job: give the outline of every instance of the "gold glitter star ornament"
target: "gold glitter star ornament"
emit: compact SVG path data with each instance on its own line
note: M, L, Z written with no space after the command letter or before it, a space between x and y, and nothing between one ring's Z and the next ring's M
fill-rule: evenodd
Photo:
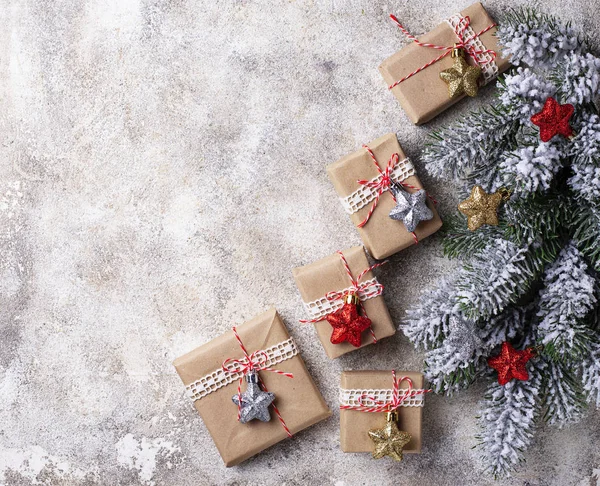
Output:
M439 75L442 80L448 84L448 89L449 97L452 99L463 94L473 97L477 95L478 91L478 80L482 73L481 68L469 65L465 59L464 50L461 48L454 48L452 51L452 57L454 61L453 67L445 70L441 71Z
M481 186L474 186L471 191L470 197L462 202L458 205L458 210L467 216L469 230L474 231L484 225L498 225L498 210L501 203L507 201L510 197L510 192L504 188L499 189L496 193L487 194Z
M374 449L372 453L373 458L378 459L388 456L397 461L402 461L403 457L403 449L410 441L412 437L409 433L399 430L397 425L398 413L395 411L386 413L386 424L383 428L370 430L368 434L370 438L374 443Z

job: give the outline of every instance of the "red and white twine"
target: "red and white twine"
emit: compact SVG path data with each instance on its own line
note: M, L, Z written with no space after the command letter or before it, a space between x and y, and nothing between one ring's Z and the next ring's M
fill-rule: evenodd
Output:
M242 373L239 379L237 388L238 400L238 412L237 419L240 420L241 414L241 406L242 402L241 397L241 388L243 381L245 375L252 371L267 371L276 373L285 376L289 378L293 378L293 374L291 373L268 367L264 364L269 360L267 354L264 350L259 350L249 354L237 332L236 326L232 330L237 341L244 354L244 358L239 359L229 358L223 362L222 367L224 372L233 374ZM293 436L276 406L273 402L272 406L282 426L289 437ZM259 374L258 376L260 384L264 391L268 393L268 390Z
M376 181L357 180L357 182L362 185L369 187L377 191L377 195L366 217L358 226L361 228L366 225L376 208L380 197L385 191L388 191L393 183L397 183L406 188L414 190L419 190L419 188L402 181L395 182L391 179L390 175L399 159L399 155L396 153L392 155L383 171L380 167L373 151L367 145L363 145L369 154L381 177L381 178ZM411 234L413 237L415 244L420 243L414 230ZM436 200L428 194L427 195L433 203L437 204ZM392 198L396 201L394 194L390 191Z
M371 282L361 282L362 278L369 272L387 263L387 261L377 263L367 268L360 273L356 279L354 277L346 259L342 252L338 250L337 252L340 258L350 280L351 284L349 288L342 291L330 291L325 296L328 301L341 301L345 295L354 294L360 295L368 291L371 298L382 294L384 286L378 282L374 284ZM322 321L327 316L308 320L300 320L301 323L313 323ZM377 339L371 325L369 329L374 343L377 343ZM360 308L364 316L368 317L361 300L359 303Z
M483 34L498 25L494 23L486 27L479 32L465 38L465 32L469 29L471 20L469 16L461 17L454 30L459 42L452 46L443 46L419 41L416 37L409 33L394 15L390 14L390 18L392 19L407 38L422 47L445 51L440 56L428 62L389 86L389 89L392 89L401 83L432 65L436 63L450 54L454 48L462 48L474 61L479 67L495 61L496 55L495 51L488 49L478 49L473 45L473 41L477 39Z
M409 400L414 397L428 393L432 391L431 389L413 389L413 382L409 377L405 376L398 379L394 370L392 370L392 374L393 384L391 398L387 400L380 400L374 394L364 393L358 399L358 405L352 405L340 404L340 410L352 410L369 413L392 412ZM399 385L406 380L408 387L405 389L400 389Z

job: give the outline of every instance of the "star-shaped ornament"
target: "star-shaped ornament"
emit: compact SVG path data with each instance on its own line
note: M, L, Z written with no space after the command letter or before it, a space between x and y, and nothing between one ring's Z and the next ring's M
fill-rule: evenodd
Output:
M417 226L421 221L433 219L433 213L426 203L427 196L426 191L422 189L412 194L407 192L396 184L392 184L390 188L393 193L396 200L396 205L389 214L390 218L403 222L409 232L414 232Z
M361 333L371 326L371 320L367 317L358 315L358 306L359 300L357 294L349 294L344 297L345 304L337 311L327 316L327 320L333 328L333 331L330 340L332 344L339 344L346 341L356 347L360 347L362 340Z
M410 441L412 437L409 433L399 430L397 424L398 412L388 412L386 418L386 424L383 428L377 429L373 429L368 432L370 438L374 443L374 449L372 453L373 458L378 459L388 456L397 461L403 460L403 449Z
M486 224L491 225L498 225L498 208L503 201L507 201L510 197L510 193L507 189L501 188L496 193L487 194L481 186L474 186L472 190L469 198L461 202L458 206L459 211L466 215L468 219L468 226L469 230L474 231Z
M515 350L511 344L506 341L502 343L501 353L497 356L488 358L488 365L498 371L498 383L503 386L514 378L519 380L526 381L529 377L526 367L526 363L535 356L535 352L533 348L527 348L521 351Z
M240 422L244 424L254 419L257 419L263 422L267 422L271 419L269 407L275 399L274 393L266 392L261 389L256 371L252 371L246 374L247 388L241 395ZM240 396L236 394L231 398L236 405L240 406Z
M451 99L464 94L473 97L477 95L478 91L478 80L482 73L481 68L469 65L464 56L464 50L461 48L456 48L452 50L452 56L455 62L451 68L441 71L439 75L442 80L448 84L448 92Z
M559 134L567 138L573 137L573 131L569 123L570 119L574 112L574 106L570 104L561 105L553 97L548 97L541 112L534 114L531 118L532 123L540 128L540 138L543 142L547 142L556 135Z

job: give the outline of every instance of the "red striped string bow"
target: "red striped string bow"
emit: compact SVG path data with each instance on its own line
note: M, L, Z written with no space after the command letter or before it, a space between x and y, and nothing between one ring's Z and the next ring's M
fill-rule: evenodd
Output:
M426 390L422 389L414 390L412 381L409 377L405 376L398 379L394 370L392 370L392 376L393 382L392 395L389 400L379 400L374 396L365 393L359 397L359 405L340 405L340 409L345 410L352 410L370 413L392 412L402 405L405 401L416 396L431 392L432 390L428 389ZM399 384L406 381L408 386L406 389L400 389Z
M367 268L360 273L356 279L354 277L346 259L342 252L338 250L337 252L339 255L351 283L349 289L328 292L325 296L327 300L332 301L342 300L347 294L357 294L359 297L364 296L367 298L375 297L382 294L384 286L378 282L361 282L361 279L369 272L387 263L388 261L379 262ZM321 321L328 316L307 320L300 320L301 323L315 323ZM368 317L360 299L358 304L357 304L365 317ZM371 326L369 329L374 343L377 343L377 339Z
M242 373L239 379L237 390L238 398L238 414L237 419L239 422L241 415L241 406L242 402L241 395L241 386L245 375L252 371L267 371L276 373L292 379L294 374L265 366L269 358L267 354L264 350L257 350L249 355L237 331L236 327L232 328L235 337L242 350L244 357L240 359L228 358L222 364L223 371L227 373ZM282 426L290 438L292 435L276 405L273 402L272 406ZM260 384L264 391L268 393L268 390L259 374L258 376Z
M450 54L454 48L462 48L474 61L479 66L494 62L496 57L496 52L490 49L482 50L478 49L473 45L473 41L497 25L494 23L486 27L479 32L465 38L465 33L469 27L471 21L469 16L461 17L454 30L458 40L457 44L450 46L444 46L428 43L421 42L414 36L407 31L394 15L390 14L390 18L396 23L399 28L407 38L422 47L445 51L438 57L428 62L389 86L389 89L392 89L401 83L432 65L436 63Z
M418 187L408 184L403 181L393 181L391 175L399 159L399 154L395 153L391 156L384 170L381 169L373 152L366 144L362 147L366 149L381 177L371 181L363 180L359 180L356 182L378 192L366 217L357 227L363 228L371 217L377 206L379 199L384 192L389 190L391 186L398 183L403 187L414 190L419 190ZM419 241L414 231L411 234L416 245ZM428 194L427 195L433 203L437 204L436 200ZM391 190L390 194L396 203L396 198Z

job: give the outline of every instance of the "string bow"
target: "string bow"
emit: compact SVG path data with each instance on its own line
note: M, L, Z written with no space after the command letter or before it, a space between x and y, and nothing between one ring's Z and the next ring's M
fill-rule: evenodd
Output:
M376 190L377 194L366 218L357 226L362 228L369 220L376 208L380 197L386 191L392 186L399 184L403 187L414 190L419 190L419 188L401 181L397 181L392 180L391 176L399 159L399 154L395 153L391 156L384 170L380 168L374 153L367 145L362 145L367 151L380 175L381 176L372 181L362 180L356 181L360 184L370 188ZM420 243L414 230L411 234L416 244ZM427 197L436 205L437 201L432 196L427 193ZM396 203L396 198L392 190L390 194Z
M325 298L330 301L342 300L347 294L357 294L359 297L359 303L357 304L360 308L364 316L367 317L367 315L362 304L364 297L368 298L377 296L382 294L384 286L378 282L361 282L361 279L369 272L387 263L387 260L382 262L377 263L367 268L360 273L356 279L354 277L345 257L342 252L338 250L337 252L340 257L351 283L350 288L338 291L331 291L326 294ZM303 323L314 323L322 321L327 316L308 320L299 320ZM371 326L369 329L374 343L377 343L377 339Z
M232 330L236 339L245 357L239 359L229 358L223 361L222 366L223 371L227 373L234 374L240 373L237 390L238 398L238 414L237 419L239 422L241 415L241 406L242 402L241 395L241 387L246 374L253 371L267 371L276 373L292 379L294 374L269 367L267 364L269 359L267 353L263 350L257 350L249 355L242 341L237 332L236 326ZM288 428L277 407L272 404L274 410L288 436L291 437L292 435ZM268 390L259 374L258 376L260 384L264 391L268 393Z
M392 388L392 397L388 400L379 400L374 396L368 394L364 394L359 397L359 405L340 405L340 409L349 410L353 410L370 413L392 412L402 405L405 401L416 396L431 392L431 390L414 390L412 381L408 376L403 376L398 379L394 370L392 370L393 387ZM399 386L403 381L407 382L408 387L401 390Z
M477 65L481 66L495 61L496 57L496 52L490 49L477 49L472 41L498 25L493 23L479 32L465 38L465 33L470 26L471 20L469 16L461 17L454 30L458 39L457 43L451 46L443 46L419 41L416 37L409 33L393 14L389 16L396 24L407 38L422 47L445 51L444 53L415 70L389 86L389 89L392 89L404 81L451 54L452 50L456 48L462 48L472 58Z

